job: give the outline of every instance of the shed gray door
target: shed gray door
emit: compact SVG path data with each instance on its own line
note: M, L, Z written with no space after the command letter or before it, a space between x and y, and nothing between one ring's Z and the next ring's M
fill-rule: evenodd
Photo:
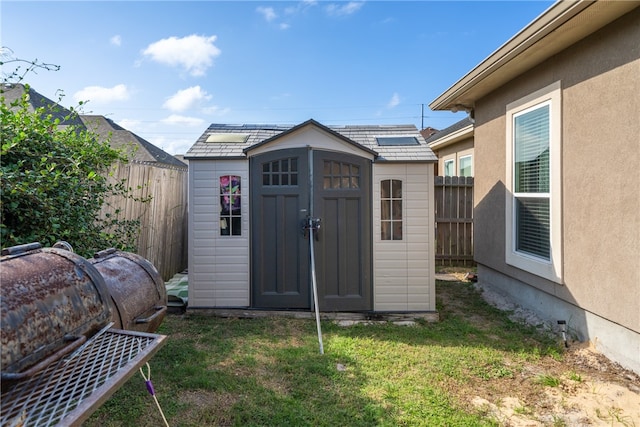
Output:
M252 306L258 308L283 308L302 309L311 307L311 279L309 242L301 227L310 212L322 221L314 247L319 306L322 311L359 311L372 309L371 274L371 206L370 195L371 169L370 160L347 154L313 150L313 186L309 181L309 152L307 148L272 151L251 158L252 250Z
M309 251L308 242L301 231L300 224L308 214L309 192L308 149L303 148L275 151L253 157L250 161L252 194L251 202L252 256L252 306L259 308L310 308L309 270Z
M371 196L371 162L367 159L342 153L314 151L314 167L313 206L314 216L321 219L319 238L314 249L316 257L316 274L320 309L324 311L362 311L372 309L372 291Z

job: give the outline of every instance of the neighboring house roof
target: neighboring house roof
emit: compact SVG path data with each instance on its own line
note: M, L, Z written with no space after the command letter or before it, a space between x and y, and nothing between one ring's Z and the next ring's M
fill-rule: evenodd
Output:
M106 139L110 137L110 146L114 148L125 148L130 145L132 151L136 150L132 160L139 162L151 164L158 166L186 169L186 164L140 137L116 124L111 120L99 115L82 115L74 114L68 109L46 97L29 87L28 94L29 111L33 112L38 108L43 107L47 109L46 114L51 114L54 119L59 119L62 126L74 125L81 129L86 129ZM5 104L10 104L17 100L24 94L26 89L25 85L17 83L15 84L1 84L0 89L0 96L5 97Z
M110 146L117 149L124 149L127 153L132 154L132 160L141 163L152 164L157 166L172 167L186 169L187 165L168 153L135 134L123 128L111 120L103 116L97 115L81 115L81 119L88 130L106 139L109 138Z
M50 115L55 119L59 119L62 126L74 125L84 129L84 125L77 115L72 113L72 111L62 106L58 103L36 92L33 88L29 87L28 92L28 100L29 110L32 114L38 108L44 107L46 110L45 114ZM9 105L21 98L26 90L25 85L18 83L5 83L0 86L0 97L5 97L5 104Z
M474 129L472 120L468 117L467 117L434 134L430 137L426 139L426 143L434 150L438 150L455 143L473 136Z
M185 156L186 159L204 158L225 159L245 159L247 152L256 147L273 141L278 137L283 136L307 126L314 126L350 144L354 144L363 150L375 155L377 161L385 161L408 162L413 161L436 162L437 158L426 144L425 140L414 125L363 125L325 126L312 119L295 126L246 124L242 125L212 124L188 151ZM398 137L416 138L416 145L380 145L378 138L396 138Z
M524 72L541 63L571 45L591 34L640 5L639 1L592 1L588 0L568 1L559 0L523 29L428 105L433 110L468 111L474 108L475 101L481 98Z
M420 130L420 134L425 138L425 140L432 136L434 134L438 132L439 132L439 130L431 127L428 127Z

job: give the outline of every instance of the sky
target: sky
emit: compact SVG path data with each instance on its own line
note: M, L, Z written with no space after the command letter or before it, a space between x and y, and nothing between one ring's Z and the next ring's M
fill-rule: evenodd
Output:
M57 70L38 69L27 73L22 81L41 94L68 107L80 108L84 114L101 114L171 154L184 154L212 123L297 125L311 118L327 126L406 124L442 130L465 117L465 112L430 111L429 104L552 5L553 1L347 1L325 0L279 1L49 1L1 0L0 5L0 40L3 78L14 71L25 72L27 64L14 59L55 65Z

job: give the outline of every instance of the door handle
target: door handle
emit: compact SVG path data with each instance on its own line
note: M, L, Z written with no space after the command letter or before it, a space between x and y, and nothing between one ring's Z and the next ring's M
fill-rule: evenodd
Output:
M315 240L318 241L319 239L318 235L318 231L320 228L321 218L316 218L308 217L301 221L301 227L303 235L306 239L310 230L314 235Z

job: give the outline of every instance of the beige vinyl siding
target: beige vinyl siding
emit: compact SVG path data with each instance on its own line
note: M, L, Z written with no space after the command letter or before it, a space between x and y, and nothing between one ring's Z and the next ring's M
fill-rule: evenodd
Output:
M190 164L189 225L189 306L194 308L215 307L248 307L250 303L249 248L249 181L248 162L244 160L192 160ZM241 177L241 196L242 230L240 236L221 236L219 229L219 177L225 175L237 175Z
M434 220L433 209L433 164L418 163L406 164L389 163L390 164L376 163L373 167L373 243L374 311L435 311L435 286L434 261L432 251L434 231L432 225ZM402 197L403 203L403 240L381 240L380 182L387 179L401 180L403 187Z

